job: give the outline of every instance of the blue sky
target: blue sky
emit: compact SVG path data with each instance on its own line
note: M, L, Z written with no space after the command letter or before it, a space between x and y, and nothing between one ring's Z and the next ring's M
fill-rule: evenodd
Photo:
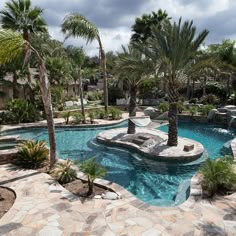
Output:
M160 8L167 11L170 17L172 17L176 21L181 15L184 20L192 18L199 31L207 28L210 32L210 33L206 41L207 44L221 42L222 40L227 38L236 39L236 0L32 0L32 4L35 6L39 6L44 9L44 16L49 27L50 33L54 39L63 40L63 36L60 30L60 26L62 23L65 16L73 12L78 12L86 17L95 24L99 28L102 40L106 51L112 50L116 51L120 50L122 44L126 45L129 41L131 33L131 27L136 17L140 16L144 13L149 13L152 11L156 11ZM73 44L77 46L83 46L88 54L91 55L97 54L98 51L96 42L88 45L82 39L72 39L67 42L67 44ZM3 8L6 0L0 0L0 8Z

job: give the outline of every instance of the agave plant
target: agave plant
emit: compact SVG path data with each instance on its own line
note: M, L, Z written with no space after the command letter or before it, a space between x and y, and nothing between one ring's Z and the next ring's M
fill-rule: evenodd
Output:
M85 173L87 175L88 181L88 190L87 195L90 196L93 192L94 182L96 178L101 178L105 176L107 172L106 168L105 168L101 165L97 163L95 158L91 158L83 162L79 165L81 171Z
M18 143L17 149L18 147L18 152L16 158L16 164L17 164L25 168L31 168L35 169L39 167L47 160L49 155L49 151L47 147L46 148L46 143L43 141L35 141L29 140L31 141L26 141L19 144Z
M208 193L209 197L213 197L218 191L223 190L236 190L236 174L233 169L232 164L232 160L226 157L215 160L212 160L208 159L203 166L201 170L201 173L203 177L202 180L202 188Z
M57 181L61 184L65 184L70 182L76 179L77 175L76 170L72 168L72 162L70 160L66 160L68 161L62 163L58 163L55 167L52 173L52 174Z

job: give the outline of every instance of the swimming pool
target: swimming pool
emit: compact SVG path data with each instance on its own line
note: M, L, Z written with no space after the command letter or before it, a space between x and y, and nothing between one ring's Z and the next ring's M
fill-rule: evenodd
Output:
M205 157L204 155L196 161L183 164L180 163L172 164L164 162L160 162L149 159L128 151L99 144L96 142L95 138L97 134L106 129L113 128L114 126L109 127L97 128L56 128L56 134L57 150L60 157L64 159L69 158L73 160L83 160L90 157L96 157L97 161L104 165L108 170L108 175L104 178L119 184L135 195L139 199L149 204L161 206L170 206L177 205L185 201L188 194L189 183L192 176L196 173ZM17 134L26 139L48 140L47 134L47 130L43 128L31 129L33 128L15 131L8 131L7 135ZM123 127L127 126L127 123L121 123L115 127ZM228 136L221 143L232 138L233 134ZM210 135L209 131L206 135ZM165 127L160 128L165 130ZM182 125L180 123L180 130Z

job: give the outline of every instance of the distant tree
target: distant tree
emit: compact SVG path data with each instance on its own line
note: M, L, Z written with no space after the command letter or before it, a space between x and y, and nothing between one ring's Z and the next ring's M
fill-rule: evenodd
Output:
M71 37L81 37L85 39L89 42L96 40L98 41L100 51L101 61L102 72L104 81L104 98L105 112L107 116L108 114L108 87L107 82L106 61L106 55L104 50L99 32L96 26L81 15L77 13L70 15L66 17L62 25L62 31L66 36L66 38Z
M151 14L143 14L142 16L135 19L135 23L132 26L132 31L134 32L131 37L131 42L133 42L138 43L136 42L142 43L144 42L151 36L152 32L152 27L155 26L156 26L161 29L166 21L168 21L172 18L168 17L168 13L164 10L163 12L160 8L157 13L153 11Z
M123 46L123 52L118 54L118 59L117 57L115 68L116 66L116 72L120 79L124 81L129 87L129 93L130 97L129 106L129 117L133 117L136 116L136 103L137 95L139 88L141 84L144 80L149 78L151 73L153 73L153 65L150 59L146 57L143 53L134 46L130 45L127 49ZM135 132L135 125L129 118L128 125L128 129L127 133L130 134L134 134Z

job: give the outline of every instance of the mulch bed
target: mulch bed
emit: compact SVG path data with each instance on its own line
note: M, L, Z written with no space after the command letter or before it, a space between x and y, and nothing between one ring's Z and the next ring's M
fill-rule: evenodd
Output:
M12 206L15 200L15 196L14 192L6 188L2 187L0 187L0 218L2 218L2 217Z
M69 183L63 185L64 188L78 196L82 197L86 197L86 193L88 192L88 186L86 181L83 181L79 179L77 179ZM101 195L101 194L106 192L109 190L105 187L101 187L97 185L94 185L94 194L91 196L89 197L92 197L96 195Z

